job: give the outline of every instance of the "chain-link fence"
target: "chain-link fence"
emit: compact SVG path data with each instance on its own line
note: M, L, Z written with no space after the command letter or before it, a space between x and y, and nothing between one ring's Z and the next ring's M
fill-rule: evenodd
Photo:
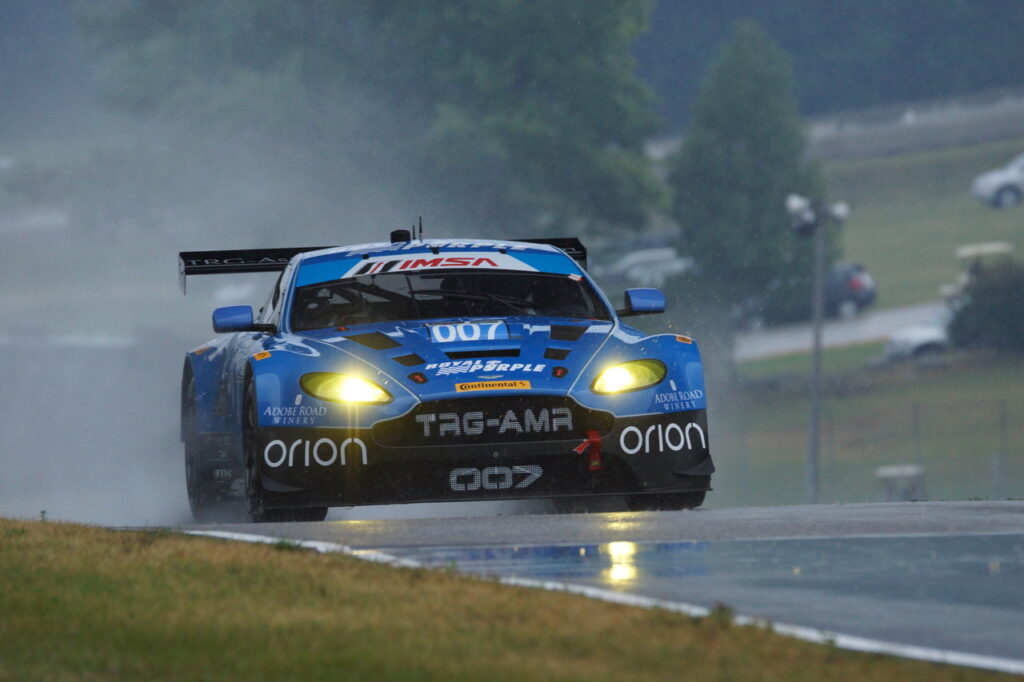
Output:
M844 398L829 397L824 404L819 469L819 502L851 502L916 499L949 500L1024 498L1024 401L968 395L939 395L924 393L901 402L888 399L873 407L871 394ZM807 409L806 400L785 400L787 414L775 412L769 403L762 408L727 406L721 419L712 425L713 452L719 471L714 480L716 491L709 501L717 506L807 503Z

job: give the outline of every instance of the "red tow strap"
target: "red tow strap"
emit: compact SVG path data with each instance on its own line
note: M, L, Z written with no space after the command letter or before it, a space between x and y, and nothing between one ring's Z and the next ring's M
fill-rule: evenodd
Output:
M602 470L603 466L601 451L601 437L598 431L594 430L586 430L587 439L573 450L578 454L586 454L587 458L588 470L594 472Z

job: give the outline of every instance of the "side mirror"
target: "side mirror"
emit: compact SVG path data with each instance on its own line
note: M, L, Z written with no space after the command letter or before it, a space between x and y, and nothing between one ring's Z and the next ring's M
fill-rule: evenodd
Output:
M666 305L665 295L661 290L654 288L634 288L625 291L625 309L616 312L621 316L628 316L644 314L652 314L664 312Z
M254 323L252 306L230 306L214 309L212 316L213 329L217 333L241 332L250 331L259 331L273 333L277 331L274 325Z

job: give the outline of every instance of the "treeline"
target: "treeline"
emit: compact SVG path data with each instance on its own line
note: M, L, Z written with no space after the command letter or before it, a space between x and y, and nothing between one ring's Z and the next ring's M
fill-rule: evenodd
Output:
M660 111L674 129L684 125L703 73L738 20L756 20L791 57L796 77L796 92L801 112L810 115L975 92L989 88L1024 86L1024 3L1019 0L765 0L723 0L701 3L690 0L656 0L650 19L651 31L639 39L635 48L641 76L651 84L660 98Z
M230 138L241 148L247 136L273 152L276 166L292 158L296 173L308 176L301 190L318 205L350 207L376 188L389 188L388 203L404 204L411 219L421 212L448 226L476 233L637 228L644 226L651 206L664 205L664 192L649 171L641 147L657 129L652 93L636 75L631 47L646 25L647 0L591 0L586 3L452 0L446 2L353 0L349 2L261 0L241 2L149 2L145 0L76 0L76 18L94 57L106 99L118 108L147 118L184 122L204 146Z

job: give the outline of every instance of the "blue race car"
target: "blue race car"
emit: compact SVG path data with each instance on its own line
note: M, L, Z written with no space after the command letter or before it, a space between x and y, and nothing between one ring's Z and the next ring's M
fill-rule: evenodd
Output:
M196 520L214 519L242 507L253 521L324 519L328 507L417 502L554 498L556 502L608 495L623 496L631 509L692 508L703 502L714 467L710 458L703 367L696 342L676 333L649 336L623 323L626 316L663 312L666 300L658 289L628 289L624 309L616 311L585 271L586 252L577 239L514 241L412 239L408 230L397 230L388 242L333 248L187 252L180 254L180 276L279 270L281 274L263 307L256 313L248 306L221 307L213 312L213 330L222 335L186 354L181 403L188 498Z

